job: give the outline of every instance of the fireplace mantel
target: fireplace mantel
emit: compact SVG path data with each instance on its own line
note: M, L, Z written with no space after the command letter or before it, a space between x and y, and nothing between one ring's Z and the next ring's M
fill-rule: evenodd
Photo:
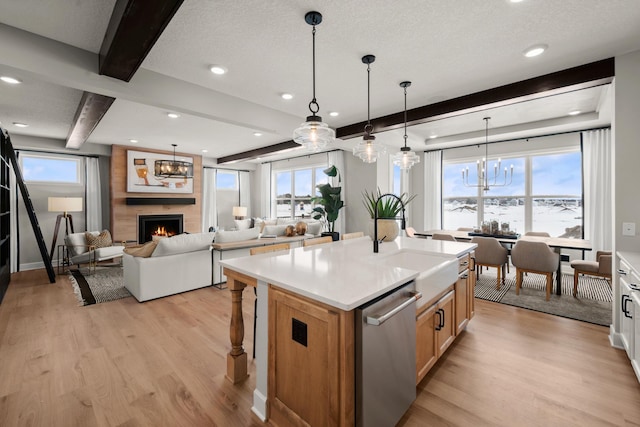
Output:
M187 198L183 197L177 198L155 197L126 197L126 205L189 205L197 203L195 198Z

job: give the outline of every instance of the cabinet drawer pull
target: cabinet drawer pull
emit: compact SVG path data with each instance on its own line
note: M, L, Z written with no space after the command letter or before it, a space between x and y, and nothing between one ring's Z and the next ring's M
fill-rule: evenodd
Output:
M627 309L627 302L629 302L632 300L627 295L623 295L622 298L622 311L627 318L633 319L633 315L632 317Z
M618 269L617 272L620 275L627 275L627 272L626 271L622 269Z
M441 325L442 321L442 316L441 311L439 308L435 313L438 317L438 323L435 328L436 331L440 331L442 329Z

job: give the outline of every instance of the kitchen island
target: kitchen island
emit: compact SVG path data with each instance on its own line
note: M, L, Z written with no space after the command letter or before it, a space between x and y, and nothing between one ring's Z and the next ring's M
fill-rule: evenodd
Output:
M263 421L269 416L277 425L295 421L304 424L309 420L321 420L329 425L355 425L354 399L355 353L354 310L363 305L413 280L422 296L425 311L444 296L452 294L458 280L460 260L465 259L465 268L469 268L469 254L475 249L475 244L403 238L381 244L379 253L373 254L371 240L366 237L269 254L234 259L222 262L232 296L232 308L230 329L231 349L227 357L227 377L234 383L242 381L247 377L247 355L243 349L244 325L242 314L242 292L246 286L257 287L258 299L256 338L256 385L253 410ZM468 307L469 291L465 286L464 303ZM305 354L307 340L315 351ZM444 315L445 311L434 305L434 312ZM444 317L439 317L436 329L444 323ZM455 303L448 312L453 320ZM323 345L319 352L311 343ZM296 329L296 321L302 325L302 329ZM303 338L305 346L298 345Z

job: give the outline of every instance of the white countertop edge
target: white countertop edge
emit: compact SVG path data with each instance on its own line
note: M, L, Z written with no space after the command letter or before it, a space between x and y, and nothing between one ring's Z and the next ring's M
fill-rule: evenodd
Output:
M635 270L640 273L640 252L626 251L617 251L617 256L628 264Z
M366 294L360 298L352 301L348 304L342 303L333 299L306 290L306 289L290 285L277 280L270 279L262 275L241 267L228 265L234 270L283 289L308 298L331 306L346 311L350 311L386 293L403 285L416 278L421 272L408 269L402 269L407 271L407 274L400 279L372 293ZM222 261L221 264L226 265Z

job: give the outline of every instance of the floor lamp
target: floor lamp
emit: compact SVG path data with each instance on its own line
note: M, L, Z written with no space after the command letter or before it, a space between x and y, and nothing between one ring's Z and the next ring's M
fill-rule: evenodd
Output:
M83 211L83 197L48 197L48 212L64 212L57 215L50 255L52 261L57 241L60 226L62 219L64 219L65 225L65 238L69 233L69 228L73 234L74 232L72 217L68 212L79 212Z

